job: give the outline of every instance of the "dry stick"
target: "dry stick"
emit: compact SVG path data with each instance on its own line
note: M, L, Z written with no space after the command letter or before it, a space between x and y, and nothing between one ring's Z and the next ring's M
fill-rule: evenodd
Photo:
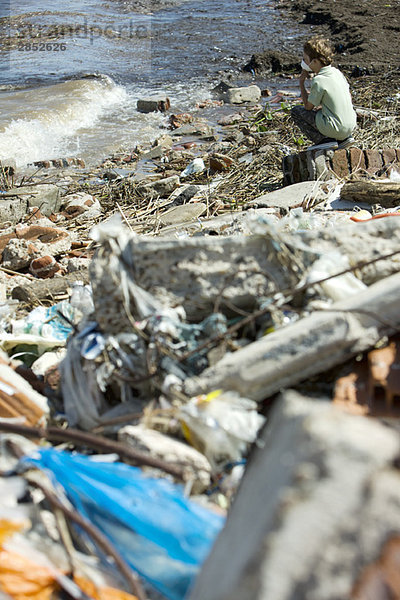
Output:
M22 435L29 438L46 439L51 442L69 442L84 445L97 450L105 452L115 453L138 464L150 466L164 471L179 479L183 480L184 476L184 470L178 466L172 465L161 459L156 458L127 446L124 444L110 440L104 437L73 429L68 429L64 430L56 427L49 427L45 429L0 422L0 431Z
M119 211L124 221L132 233L133 233L133 230L124 213L119 203L117 202L116 204Z
M183 362L203 349L214 345L254 320L266 314L270 310L270 306L259 310L246 317L237 323L228 328L226 332L209 339L200 345L195 349L187 352L179 358L179 362ZM381 260L385 260L394 256L400 254L400 249L394 252L368 261L362 261L356 265L348 268L338 273L334 274L313 282L304 284L296 288L287 288L283 290L278 290L271 295L272 297L278 294L283 295L293 294L301 292L309 288L348 273L365 267L375 263ZM383 324L388 325L380 316L374 314L374 318L382 322ZM350 312L367 312L361 309Z
M26 278L30 280L34 280L37 281L37 279L31 275L25 274L8 269L4 267L0 267L0 270L8 274L13 275L14 275Z
M146 596L139 581L133 573L131 569L115 548L113 544L108 540L100 530L85 518L81 516L78 512L70 509L63 504L54 493L50 491L44 486L35 480L28 479L29 483L41 490L44 495L51 505L60 510L72 521L82 528L98 545L107 555L112 557L116 565L127 581L133 593L140 600L146 600Z

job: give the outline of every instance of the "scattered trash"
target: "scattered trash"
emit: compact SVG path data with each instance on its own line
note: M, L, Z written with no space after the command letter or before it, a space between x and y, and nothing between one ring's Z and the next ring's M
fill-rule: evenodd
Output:
M33 464L49 473L55 485L61 485L75 509L103 532L131 567L145 578L170 600L183 600L224 521L222 517L185 498L180 488L165 480L148 478L139 469L120 463L109 463L50 449L43 449L23 460L27 464Z
M184 178L197 173L201 173L205 168L205 166L204 162L202 158L196 158L181 172L180 177L184 177Z
M330 455L321 471L320 441L314 449L306 415L313 413L312 404L332 405L354 416L384 417L388 434L400 415L399 350L399 246L399 161L398 143L379 151L359 148L311 155L287 125L290 104L298 99L292 89L263 90L253 85L237 89L222 83L215 90L225 101L242 105L230 108L220 100L205 100L192 108L212 115L213 123L184 112L165 117L170 101L164 96L139 99L137 110L150 113L143 119L160 125L164 132L155 140L144 137L137 146L121 149L96 167L84 169L68 160L44 161L20 176L15 166L2 174L0 300L0 597L86 600L188 600L197 575L226 519L243 509L236 498L258 499L279 529L299 497L307 500L320 474L325 486L347 474L343 466L332 474ZM260 467L253 462L264 451L269 462L268 481L253 475L254 490L247 490L248 474ZM285 400L289 387L314 397L301 411ZM239 579L235 595L248 598L248 582L231 555L224 553ZM263 509L246 526L245 536L263 531ZM334 411L322 430L340 431L340 453L346 454L345 433L334 425ZM394 131L396 124L364 110L364 118ZM51 185L39 170L54 167ZM285 406L275 432L272 415ZM363 447L373 474L374 452ZM210 599L218 586L197 597ZM274 487L280 491L274 509ZM347 427L349 415L338 419Z

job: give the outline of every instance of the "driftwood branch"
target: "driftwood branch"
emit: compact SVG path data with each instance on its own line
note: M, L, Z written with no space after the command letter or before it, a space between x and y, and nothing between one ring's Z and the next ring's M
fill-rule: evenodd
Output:
M170 464L165 461L142 452L138 451L119 442L113 441L101 436L73 429L62 429L55 427L50 427L46 429L31 427L15 424L0 422L0 431L9 433L18 434L31 439L45 439L53 443L62 442L68 442L78 445L86 446L101 452L115 453L128 462L140 465L150 466L164 471L181 480L184 480L184 469L174 465Z
M363 202L372 205L377 203L386 208L393 208L400 205L400 182L368 181L355 181L345 183L340 192L341 199L354 202Z

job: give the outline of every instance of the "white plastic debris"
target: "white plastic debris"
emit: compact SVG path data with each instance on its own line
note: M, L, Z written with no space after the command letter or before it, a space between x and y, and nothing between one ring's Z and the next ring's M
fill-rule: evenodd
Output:
M202 172L206 168L204 162L202 158L196 158L181 172L180 177L186 177L190 175Z

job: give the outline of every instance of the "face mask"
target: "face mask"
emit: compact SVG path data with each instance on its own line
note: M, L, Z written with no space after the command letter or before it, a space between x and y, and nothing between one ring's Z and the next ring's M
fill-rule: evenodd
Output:
M305 64L304 58L301 62L301 68L306 71L311 73L313 72L309 65L306 62Z

